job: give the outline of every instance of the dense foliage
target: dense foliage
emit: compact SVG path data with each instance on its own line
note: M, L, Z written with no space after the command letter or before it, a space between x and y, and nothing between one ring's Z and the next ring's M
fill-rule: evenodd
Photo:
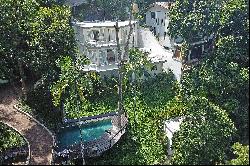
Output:
M74 18L80 21L84 21L103 20L114 20L118 18L120 20L126 20L129 18L129 14L130 2L129 0L87 0L87 1L78 6L75 6L73 10L74 10L73 13Z
M206 1L187 0L185 1L177 1L175 6L170 13L171 20L170 25L170 32L173 37L182 36L184 44L189 45L193 42L198 41L209 35L214 34L213 42L215 43L215 47L199 64L192 66L190 70L183 74L181 82L182 85L179 97L183 103L185 109L178 109L182 113L187 114L188 105L192 103L189 99L193 96L200 98L205 97L210 102L219 107L218 110L224 110L228 116L233 122L237 130L230 143L227 147L229 150L234 142L239 142L243 144L249 144L249 119L248 115L249 103L249 59L248 55L249 51L249 29L248 2L243 0ZM189 152L189 157L197 160L192 160L186 156L186 152L180 150L184 149L188 146L181 144L182 140L175 143L182 146L175 147L178 153L174 153L173 162L178 162L174 159L179 158L180 163L199 164L206 164L220 162L222 158L217 158L221 155L215 156L211 156L210 161L207 160L198 160L204 157L210 156L207 154L217 154L216 149L206 154L201 153L202 149L196 152L192 151ZM180 133L184 133L188 131L188 133L196 132L199 129L193 128L190 129L182 127ZM191 136L187 137L192 141L198 141L197 145L202 144L202 140L195 140L196 137ZM198 111L207 107L200 108L194 102L193 108L197 107L197 116L202 115ZM206 129L201 127L199 131L206 137ZM224 159L229 159L231 154L228 150ZM176 100L172 102L174 108L179 105ZM209 149L218 144L211 144L205 148ZM208 118L206 113L204 118Z
M180 131L174 134L173 143L174 155L172 159L173 164L177 165L204 164L214 164L219 161L223 161L225 157L225 152L230 145L230 143L232 136L235 131L234 125L226 112L208 101L205 97L191 97L189 100L189 105L187 108L185 117L184 121L180 124Z
M16 148L22 146L26 144L26 142L22 136L18 133L4 124L0 123L0 153L10 148Z
M27 99L23 110L33 114L37 118L51 128L61 117L60 112L54 111L51 96L49 89L52 82L58 79L59 71L55 63L58 58L67 55L73 56L75 52L75 45L74 32L70 25L70 21L71 11L69 7L57 4L55 0L0 0L0 7L1 18L0 23L0 78L9 79L12 81L18 81L21 77L22 87L24 91L31 84L29 92L25 96Z
M55 60L64 55L72 55L74 52L74 34L72 29L69 25L70 17L71 13L68 7L58 5L53 1L27 0L1 0L0 3L1 18L0 23L0 31L2 32L0 36L0 55L1 59L0 64L0 76L9 79L22 78L23 88L25 88L25 79L27 75L27 71L32 71L32 74L39 78L43 75L49 74L51 78L54 75L52 71L56 70Z
M176 94L175 93L177 86L176 82L172 73L166 74L167 73L158 75L154 78L149 78L147 82L142 83L141 86L136 89L136 93L130 90L125 93L125 110L128 114L129 122L129 126L126 135L111 149L103 154L100 158L89 160L87 160L87 164L108 164L115 165L113 164L126 165L151 164L158 164L163 163L166 159L166 139L165 135L163 131L161 112L164 111L167 103L167 101L171 100Z

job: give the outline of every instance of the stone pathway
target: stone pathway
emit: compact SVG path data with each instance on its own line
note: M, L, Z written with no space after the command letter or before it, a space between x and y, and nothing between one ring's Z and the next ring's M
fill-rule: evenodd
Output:
M0 122L3 122L16 129L27 139L30 145L31 156L30 157L30 164L33 165L49 165L51 164L52 156L52 151L53 139L46 129L40 125L35 121L24 114L18 111L13 108L14 105L17 104L17 100L20 93L20 89L15 95L13 88L9 86L10 87L0 88Z

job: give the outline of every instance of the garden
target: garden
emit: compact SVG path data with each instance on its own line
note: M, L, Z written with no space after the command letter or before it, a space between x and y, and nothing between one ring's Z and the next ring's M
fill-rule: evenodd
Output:
M172 73L164 73L151 78L140 84L140 86L130 85L124 93L124 105L125 111L128 115L129 123L126 134L123 137L116 145L99 157L86 159L86 164L106 164L112 164L110 165L119 164L131 165L144 164L157 164L166 162L166 148L167 144L166 137L163 131L163 125L161 116L164 111L166 115L165 109L169 100L170 100L175 96L176 88L178 88L177 84ZM100 105L92 105L94 109L99 110L99 114L104 112L107 113L116 109L117 101L117 93L110 94L110 90L107 94L101 97L105 98L105 100L98 99L97 103L102 101L103 107L100 109ZM76 161L76 163L80 164L81 160ZM138 88L134 92L133 88ZM77 112L74 117L78 117ZM111 96L106 98L106 95ZM93 115L98 112L95 111Z
M28 153L28 144L22 135L21 135L13 129L6 125L2 123L0 123L0 164L2 165L14 163L25 163L29 154Z

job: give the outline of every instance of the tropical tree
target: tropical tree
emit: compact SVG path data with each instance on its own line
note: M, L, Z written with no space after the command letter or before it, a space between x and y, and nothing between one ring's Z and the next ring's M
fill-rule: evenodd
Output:
M249 27L248 2L243 0L209 1L203 1L188 0L184 1L176 1L176 5L170 13L171 20L170 23L170 34L175 37L181 36L186 44L189 45L197 39L201 39L206 35L214 34L215 49L202 60L199 65L193 66L188 73L184 73L182 79L182 88L181 92L184 100L188 101L191 95L195 95L205 97L228 112L230 117L234 122L237 129L238 137L234 138L242 143L248 142L248 122L249 120L248 115L249 101L248 103L249 93L249 78L248 74L249 68L249 59L248 55L249 51L248 45L249 41Z
M70 113L74 113L80 116L82 115L78 113L83 110L78 110L81 106L81 108L87 105L88 101L88 97L93 93L93 83L91 80L92 78L96 78L96 74L94 73L81 73L81 72L76 64L77 63L73 61L71 57L67 56L57 61L57 64L61 69L60 79L51 86L51 91L53 98L53 103L56 107L60 107L64 110L68 111ZM65 111L64 113L63 117L64 115L65 117Z
M232 140L232 137L235 131L235 128L233 123L226 112L203 97L196 97L194 96L189 99L189 104L187 108L187 113L184 120L180 126L180 130L174 133L173 142L173 146L174 152L172 160L172 163L177 165L181 164L185 165L214 164L217 162L224 161L225 153Z
M129 19L129 15L130 1L126 0L87 0L86 2L74 7L74 11L73 14L74 18L80 21L89 20L115 20L116 18L120 20L127 20Z
M0 39L0 47L1 63L6 71L10 73L6 76L10 79L14 77L15 75L20 76L24 94L26 94L25 76L26 78L25 69L33 70L39 76L48 73L56 67L55 62L57 58L74 52L74 35L73 31L69 25L70 13L69 7L59 6L53 1L27 0L0 0L0 7L1 14L0 27L1 32Z

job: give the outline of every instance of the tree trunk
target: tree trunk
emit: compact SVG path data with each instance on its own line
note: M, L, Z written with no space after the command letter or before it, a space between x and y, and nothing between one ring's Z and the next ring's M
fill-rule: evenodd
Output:
M121 128L121 116L123 113L123 105L122 101L123 103L122 88L122 64L121 51L119 40L119 35L118 37L119 30L118 21L117 19L115 27L116 33L116 38L118 53L118 81L119 82L118 89L118 94L119 98L118 103L118 121L117 125L119 125L116 127Z
M27 98L27 90L25 82L25 77L23 65L22 60L19 59L18 62L19 73L21 78L20 81L21 81L22 89L22 95L24 98L25 101Z
M118 79L119 83L118 88L118 94L119 98L118 103L118 128L119 128L123 127L121 125L122 118L121 117L124 112L123 99L122 89L123 87L122 83L123 81L123 69L124 57L126 62L128 60L129 44L130 37L132 33L132 28L133 28L131 23L132 19L132 10L133 0L130 0L130 8L129 25L130 28L127 40L124 48L124 52L123 59L122 58L120 45L119 40L119 35L118 37L119 31L118 20L117 18L115 27L116 33L116 40L118 52L118 58L119 62L118 67Z

